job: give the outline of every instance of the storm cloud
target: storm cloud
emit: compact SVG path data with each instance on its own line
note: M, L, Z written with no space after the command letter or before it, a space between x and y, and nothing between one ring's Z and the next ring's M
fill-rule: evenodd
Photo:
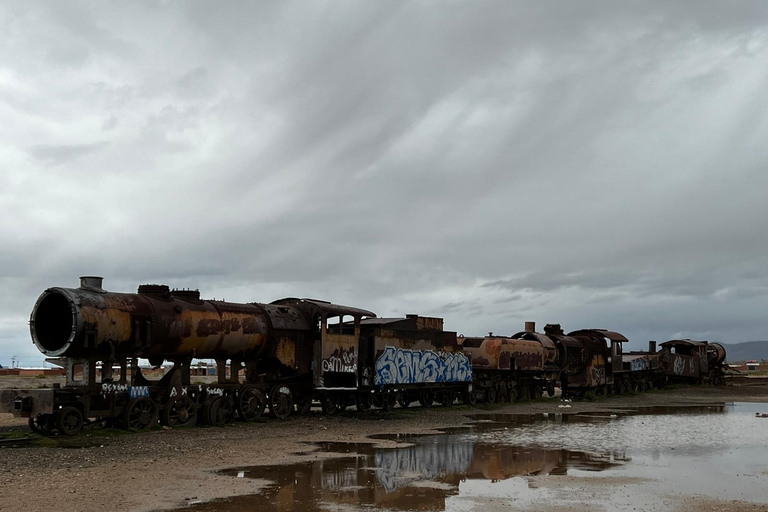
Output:
M107 290L131 291L145 281L200 289L204 297L267 302L285 296L315 297L370 309L383 316L417 313L446 317L446 328L469 334L518 332L525 320L562 323L567 330L601 326L624 332L635 347L680 336L735 342L768 338L764 318L768 302L767 171L768 153L768 4L759 1L621 2L179 2L150 0L131 3L79 2L6 3L0 9L0 204L2 208L0 270L0 365L15 355L26 365L43 361L29 339L27 320L37 296L49 286L77 286L79 275L104 275Z

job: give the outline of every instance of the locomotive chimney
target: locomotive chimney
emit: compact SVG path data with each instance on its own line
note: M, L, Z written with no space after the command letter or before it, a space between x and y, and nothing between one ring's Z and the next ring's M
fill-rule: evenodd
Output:
M649 341L649 351L651 354L655 354L656 352L656 341Z
M525 332L530 333L534 333L535 331L535 322L533 322L527 321L529 322L525 322Z
M104 291L102 287L103 278L96 276L80 276L80 288L83 289L93 291L102 292Z

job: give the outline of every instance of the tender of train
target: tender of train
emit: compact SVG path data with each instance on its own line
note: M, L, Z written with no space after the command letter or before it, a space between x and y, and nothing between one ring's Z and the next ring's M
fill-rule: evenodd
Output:
M564 396L637 392L675 382L724 385L725 350L720 343L675 339L661 344L661 352L652 341L647 351L623 352L626 336L604 329L582 329L565 333L559 324L549 324L539 333L532 322L527 322L523 331L507 336L466 337L443 329L443 319L411 315L401 318L379 318L372 311L311 299L285 298L268 304L252 303L243 304L201 299L198 290L173 290L163 285L140 285L136 294L106 292L99 277L82 277L80 288L49 288L38 298L30 318L32 343L52 362L66 369L66 384L48 389L15 389L0 391L0 411L28 418L31 430L43 434L76 435L86 424L99 422L137 431L155 426L220 425L232 420L255 421L267 411L278 419L306 412L317 405L329 416L352 406L360 410L440 404L514 401L555 395L557 387ZM195 358L216 360L218 383L192 385L189 368ZM157 367L169 361L174 366L159 379L151 381L141 373L139 358Z

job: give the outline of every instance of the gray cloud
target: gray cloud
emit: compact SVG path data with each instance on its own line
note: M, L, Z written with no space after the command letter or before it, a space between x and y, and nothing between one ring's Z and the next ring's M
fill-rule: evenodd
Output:
M110 143L106 141L102 141L86 144L69 144L47 145L38 145L32 146L29 150L31 155L45 163L55 165L70 161L98 151L106 147Z
M382 315L420 313L446 316L446 327L470 334L517 332L525 320L562 323L567 329L594 326L618 329L639 344L684 333L732 342L766 338L762 313L768 305L768 239L760 235L768 210L765 200L768 114L763 98L768 74L768 6L763 2L686 2L474 3L443 5L417 2L274 4L145 1L121 6L54 2L3 6L0 81L1 127L0 200L6 219L1 225L0 279L6 291L0 301L0 364L12 351L32 362L40 358L28 340L26 321L37 294L50 285L76 286L79 274L102 274L108 289L128 292L144 281L201 288L204 296L243 301L269 301L282 296L314 296L371 309Z

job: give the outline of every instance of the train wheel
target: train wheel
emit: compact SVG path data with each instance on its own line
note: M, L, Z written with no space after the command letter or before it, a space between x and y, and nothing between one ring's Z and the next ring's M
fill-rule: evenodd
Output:
M421 390L419 393L419 402L422 407L427 408L432 407L434 400L434 393L429 390Z
M440 392L438 396L438 400L441 405L445 406L452 405L455 400L455 396L452 390L445 390Z
M547 383L546 388L547 394L550 398L555 396L555 384L551 381Z
M229 399L222 396L215 396L209 399L204 403L202 413L205 417L207 424L213 426L222 426L232 421L234 409Z
M293 410L294 403L292 394L288 386L279 384L274 386L269 394L269 404L271 414L277 418L284 419L288 417Z
M477 395L471 383L463 393L463 402L468 405L475 405L477 402Z
M337 404L338 410L339 412L343 412L347 409L348 403L347 404L348 397L344 395L340 395L338 398Z
M296 413L300 415L305 415L309 413L312 407L313 403L313 395L308 395L301 399L296 402Z
M489 403L496 403L497 401L497 393L495 387L491 387L487 389L486 394L486 401Z
M55 425L53 415L47 414L41 414L28 418L28 425L31 431L39 435L48 436L53 432Z
M543 394L543 392L542 387L537 385L532 388L532 394L531 399L536 400L542 398Z
M253 385L246 385L240 392L237 399L237 412L240 419L247 422L251 422L255 421L261 417L267 405L267 401L263 392L257 387Z
M396 394L392 392L386 391L379 395L379 400L378 405L383 411L387 411L393 408L396 403Z
M509 403L513 403L518 399L517 392L514 387L513 387L508 390L507 398Z
M123 428L127 430L136 431L148 429L157 424L159 415L157 406L151 399L144 397L139 397L131 400L125 408L123 413L122 424Z
M371 393L367 392L358 393L355 397L356 409L361 412L367 412L371 410L372 406L372 400Z
M80 432L84 423L83 413L77 408L73 406L65 406L56 413L55 419L56 429L63 435L72 436Z
M529 387L527 386L521 386L518 391L518 397L519 401L526 401L530 400L531 396L531 392Z
M411 403L411 401L407 392L406 391L402 391L397 394L397 402L401 408L408 408Z
M338 397L333 394L327 394L322 400L322 407L323 413L329 416L332 416L339 412Z
M195 403L188 397L184 395L175 397L167 402L163 409L161 417L162 424L167 426L174 427L190 426L195 424L197 416L197 411Z

